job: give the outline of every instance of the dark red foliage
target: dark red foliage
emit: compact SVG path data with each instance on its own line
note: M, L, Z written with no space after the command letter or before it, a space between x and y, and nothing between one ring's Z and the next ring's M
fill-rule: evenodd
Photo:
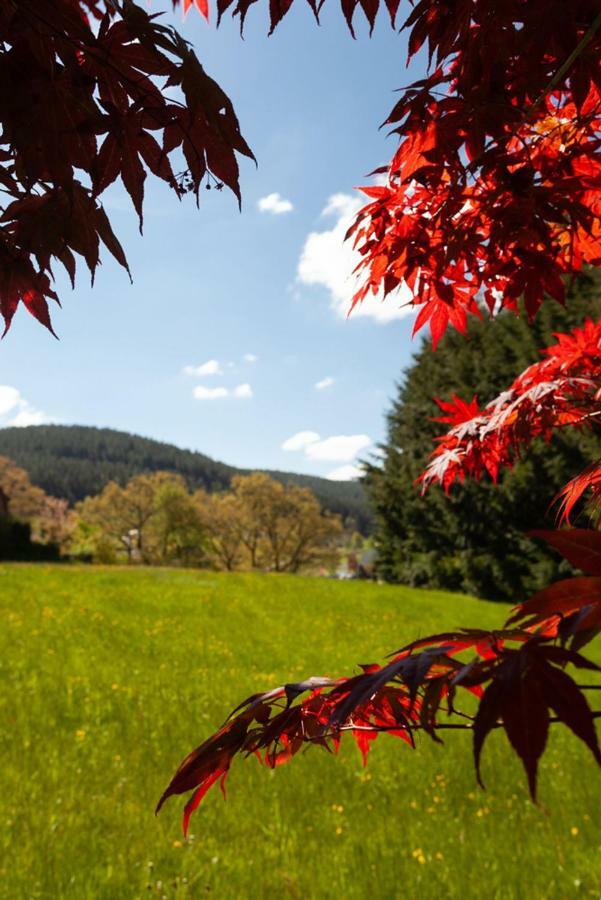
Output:
M535 629L549 636L559 637L564 644L570 641L573 649L580 649L601 631L601 532L590 529L570 529L557 531L534 531L531 535L545 541L576 567L583 571L584 575L555 582L537 593L527 601L516 607L507 624L511 625L520 622L522 628Z
M576 568L592 576L601 576L601 534L595 530L573 528L562 530L535 530L530 532L530 536L543 540L556 550Z
M595 671L601 670L573 650L555 646L547 635L508 627L501 631L465 630L437 635L414 642L395 654L388 664L362 666L363 672L345 679L313 678L251 696L234 711L222 727L184 760L158 803L157 813L167 798L196 789L184 810L184 833L188 828L190 816L213 784L224 781L235 757L255 755L270 768L289 761L303 747L317 745L335 753L345 732L353 735L365 761L371 743L382 732L398 737L414 748L414 733L421 730L439 742L441 728L472 727L476 768L480 779L480 753L490 729L502 726L525 768L533 798L536 793L537 763L544 749L552 713L585 742L601 765L601 757L592 713L582 691L564 669L568 663ZM475 718L460 710L457 696L464 690L481 698ZM464 659L456 656L474 649L477 655Z
M601 766L601 755L592 714L584 695L572 678L563 671L563 666L570 663L592 669L598 668L571 651L561 651L538 640L530 640L515 652L501 651L498 661L492 664L488 677L490 681L481 699L474 722L474 753L478 778L481 784L480 757L485 738L500 721L513 748L520 758L527 773L531 796L535 800L538 762L545 749L550 721L550 710L589 747L597 762Z
M170 796L196 789L184 810L184 833L188 829L190 816L212 785L221 780L222 786L236 755L255 755L271 768L289 761L302 747L316 744L336 753L343 734L351 732L365 760L372 741L383 732L399 737L414 748L414 733L421 730L438 742L443 728L472 728L476 769L481 785L480 760L485 740L492 729L502 727L526 771L531 795L535 799L538 762L545 748L550 723L562 722L588 746L599 765L601 756L592 712L580 687L564 670L568 664L595 672L601 669L576 651L592 637L592 626L601 622L601 533L579 529L570 531L536 533L586 572L596 573L591 577L576 578L553 585L517 608L503 630L464 629L421 638L396 651L387 665L362 665L363 672L347 678L312 678L248 697L231 715L221 728L183 761L159 802L157 812ZM457 699L462 690L470 692L480 700L475 717L462 712ZM570 614L584 611L585 615L570 621ZM569 638L573 642L570 648L563 646ZM510 627L523 619L521 627ZM477 655L464 658L472 650Z
M240 200L237 155L253 156L242 136L231 103L219 86L206 74L191 48L176 32L132 2L80 2L76 0L14 0L0 4L0 190L4 196L0 208L0 311L7 329L20 302L45 326L51 329L47 300L58 300L52 286L54 265L60 262L74 283L77 256L82 257L94 277L102 243L123 267L127 268L124 251L114 234L100 199L107 187L120 177L142 222L144 187L147 171L169 184L179 198L189 190L196 194L207 176L227 185ZM182 175L174 174L170 160L182 151L188 168ZM170 100L162 87L181 87L184 102Z

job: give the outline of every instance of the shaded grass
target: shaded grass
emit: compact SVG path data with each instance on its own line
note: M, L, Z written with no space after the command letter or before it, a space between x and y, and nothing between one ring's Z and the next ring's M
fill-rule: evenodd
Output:
M214 791L193 819L189 841L180 834L182 798L169 801L158 819L153 816L154 804L183 755L203 740L242 698L255 691L312 674L344 674L358 662L376 661L404 642L426 633L464 625L493 627L504 620L507 608L457 595L367 584L252 575L221 575L188 571L3 565L0 574L0 897L12 898L261 897L324 898L468 897L509 898L601 897L601 778L587 751L571 735L556 727L541 767L539 808L528 800L525 779L502 734L493 734L483 756L487 793L475 786L469 733L449 734L442 748L424 739L415 752L386 735L377 740L366 770L351 740L336 759L316 748L273 772L248 759L232 767L227 803Z

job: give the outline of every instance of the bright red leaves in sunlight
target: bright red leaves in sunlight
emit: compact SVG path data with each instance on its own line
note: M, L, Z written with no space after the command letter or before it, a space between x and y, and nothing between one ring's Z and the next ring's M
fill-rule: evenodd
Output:
M208 0L182 0L182 2L184 13L187 13L190 8L195 6L202 15L208 20L209 18L209 11Z
M599 153L601 66L601 14L596 0L494 0L453 0L447 3L424 0L415 3L403 27L409 30L409 59L426 47L430 66L427 76L404 89L386 121L400 142L389 165L376 170L386 179L383 186L362 189L371 201L361 210L349 233L362 258L357 268L363 282L353 299L354 306L371 293L386 296L405 283L412 289L414 304L419 307L416 330L429 322L434 348L449 324L463 333L469 313L478 315L483 302L493 314L503 307L516 310L517 299L524 295L528 316L533 317L546 294L564 303L564 277L601 262L601 159ZM360 8L372 31L380 0L344 0L342 11L352 35L355 14ZM219 19L230 8L242 25L254 0L216 0ZM269 4L271 33L293 5L291 0ZM400 0L387 0L385 5L394 26ZM308 0L317 19L323 2Z
M420 479L425 489L432 482L439 482L447 491L455 479L462 480L465 476L480 477L485 471L495 480L500 468L510 465L536 437L550 438L555 428L568 426L592 427L601 415L601 323L587 320L581 328L576 328L568 334L556 334L557 343L543 351L544 358L527 369L501 394L481 410L475 398L469 404L454 396L451 402L437 401L445 414L436 420L453 425L451 429L439 439L430 463ZM600 463L595 463L564 490L564 518L568 518L575 503L589 487L594 500L601 499Z
M426 41L433 66L428 75L405 90L387 120L400 142L386 173L386 185L365 191L371 201L359 214L349 233L362 257L358 269L364 282L353 300L357 304L370 292L386 295L406 281L419 308L416 330L428 321L435 346L449 323L465 332L467 314L480 314L483 302L493 314L503 307L515 310L518 298L524 296L528 316L533 317L546 294L565 302L564 276L578 272L585 263L601 263L601 160L599 152L601 65L601 19L597 3L585 0L572 3L513 0L458 0L449 4L421 0L405 24L411 27L410 56Z

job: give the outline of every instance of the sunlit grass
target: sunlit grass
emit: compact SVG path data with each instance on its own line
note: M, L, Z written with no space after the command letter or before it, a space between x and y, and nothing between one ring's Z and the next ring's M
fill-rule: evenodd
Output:
M170 800L158 818L152 815L156 801L183 755L207 736L237 702L254 691L308 675L345 673L359 662L377 661L402 643L423 634L461 625L490 626L501 623L507 608L455 595L365 584L251 575L219 575L186 571L6 566L0 568L0 759L0 896L10 898L134 898L138 897L299 898L542 898L601 897L601 777L585 747L556 728L540 772L540 808L528 801L525 780L502 735L493 734L483 756L487 792L476 787L468 733L450 734L442 748L423 740L415 753L398 740L382 736L375 744L366 770L351 740L336 759L317 748L272 773L252 759L233 766L227 803L214 791L193 818L189 840L181 837L181 798Z

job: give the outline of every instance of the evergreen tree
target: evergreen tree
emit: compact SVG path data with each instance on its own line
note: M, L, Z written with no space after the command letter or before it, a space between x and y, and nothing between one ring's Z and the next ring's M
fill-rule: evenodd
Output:
M601 432L568 430L555 436L549 444L540 441L529 450L527 459L518 462L512 472L501 474L498 487L489 480L454 486L448 499L437 486L422 496L414 482L425 467L435 438L445 427L431 420L441 413L431 397L449 400L452 392L470 400L475 387L480 403L491 401L521 371L541 357L538 349L553 342L553 333L567 330L588 316L601 316L601 279L586 274L573 286L567 307L545 304L533 324L505 312L491 330L485 322L472 322L467 342L461 335L448 332L433 355L430 340L424 342L398 388L398 396L387 416L388 432L381 463L368 465L366 483L375 510L379 573L388 581L458 590L492 599L518 601L559 574L555 557L524 534L530 529L552 526L553 513L548 510L551 495L601 453Z

